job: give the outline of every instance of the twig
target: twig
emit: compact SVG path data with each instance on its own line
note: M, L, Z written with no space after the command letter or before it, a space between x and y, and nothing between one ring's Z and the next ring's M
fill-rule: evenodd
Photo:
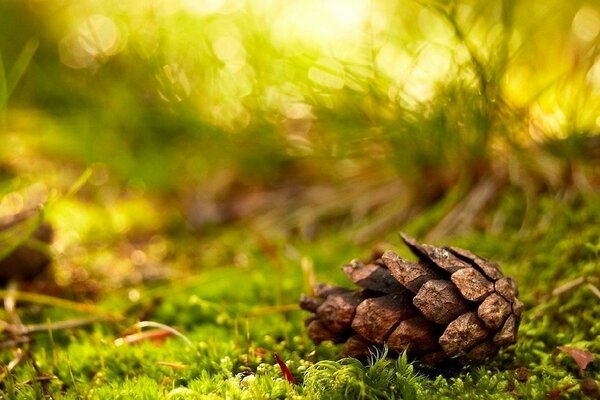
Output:
M24 336L20 337L18 337L1 342L0 343L0 349L2 349L13 348L17 346L26 343L28 343L32 340L28 337Z
M62 321L45 323L37 324L25 325L21 328L23 329L15 334L19 335L26 335L34 333L61 330L76 328L92 324L96 322L107 321L111 320L107 318L95 317L90 318L66 320Z
M593 277L581 276L563 284L552 291L550 296L545 299L545 301L539 304L535 307L530 310L529 314L529 318L534 319L543 314L546 309L551 306L550 303L550 298L557 297L565 293L575 289L585 284L586 284L586 288L590 290L594 295L600 299L600 290L593 284L588 281L593 280L595 281Z
M194 347L190 339L174 328L164 324L152 321L141 321L130 327L133 329L141 329L149 327L159 329L170 333L180 338L190 347ZM115 344L123 344L124 342L123 338L119 338L115 340Z
M41 367L37 361L32 351L28 349L27 355L30 362L36 372L37 376L34 379L35 381L40 383L45 398L52 398L52 394L50 393L50 389L48 386L48 381L58 378L55 375L47 374L43 372Z
M599 289L594 285L590 283L589 283L586 285L591 292L597 297L600 299L600 289Z
M579 277L560 286L556 288L552 291L552 296L558 296L562 294L580 286L586 282L586 277L582 276Z
M154 342L158 341L162 342L168 337L174 335L169 331L161 329L154 329L142 332L139 332L121 337L116 339L114 343L117 347L126 344L134 344L149 340Z
M43 374L31 379L29 379L24 381L19 384L22 385L29 385L35 382L41 383L43 388L44 392L48 392L47 386L47 382L58 378L54 375ZM50 393L45 393L46 397L44 398L52 398Z
M16 311L16 301L17 285L18 285L16 281L11 281L8 285L7 294L4 298L4 307L10 318L12 322L12 326L16 327L18 329L22 328L23 325L21 320Z
M15 358L14 358L10 361L6 367L0 374L0 381L3 381L6 376L20 363L23 358L25 354L22 349L18 348L15 352Z

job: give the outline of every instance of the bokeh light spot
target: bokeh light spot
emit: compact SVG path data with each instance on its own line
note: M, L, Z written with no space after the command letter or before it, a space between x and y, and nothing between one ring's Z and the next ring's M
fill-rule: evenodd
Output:
M575 35L580 39L588 42L594 40L600 32L600 14L596 9L589 6L584 6L576 13L572 23L572 29Z
M19 193L15 192L11 192L4 197L0 203L0 215L15 215L22 211L25 203L23 196Z
M592 66L588 71L586 78L588 83L593 89L595 93L600 93L600 57L596 59L596 60Z
M297 119L312 118L313 116L312 111L312 107L305 103L299 102L287 103L283 108L283 114L288 118L293 119Z
M130 289L128 292L128 297L131 302L137 302L140 300L141 296L140 292L136 289Z
M63 38L59 44L59 53L61 62L69 67L76 69L95 67L105 62L120 49L122 42L122 36L116 24L109 18L103 15L95 14L87 18L78 26L76 30Z
M371 9L369 0L351 0L342 2L338 0L291 0L282 2L283 6L266 11L272 20L271 27L272 41L278 47L287 51L301 50L304 46L318 47L326 54L347 57L357 50L366 33L363 26L369 15ZM291 46L296 41L298 46Z
M183 0L182 5L187 11L199 15L208 15L216 13L220 11L225 4L225 0Z
M80 25L78 29L79 39L82 49L94 57L106 57L112 55L118 50L119 44L119 31L115 23L109 18L105 16L97 14L89 17Z
M144 265L147 261L147 256L145 252L141 250L137 249L133 251L132 251L130 255L131 260L134 265L139 266Z
M188 97L191 91L191 85L185 71L177 64L167 64L161 69L160 73L155 76L158 82L158 93L161 98L166 101L175 103L183 101L184 98Z
M366 0L349 0L343 1L331 0L327 1L328 7L332 16L340 22L347 25L357 25L363 22L368 14L370 7L370 1Z
M218 59L222 61L228 69L234 72L239 70L246 64L246 52L244 47L237 38L229 36L220 36L212 43L213 50Z

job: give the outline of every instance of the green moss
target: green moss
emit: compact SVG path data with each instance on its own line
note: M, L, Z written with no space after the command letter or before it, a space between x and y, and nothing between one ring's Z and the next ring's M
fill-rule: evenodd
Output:
M432 370L404 358L394 360L379 356L366 366L351 358L337 361L338 346L327 344L316 346L306 337L302 322L303 312L276 308L278 304L295 303L303 287L303 278L297 259L283 257L280 265L274 265L253 241L240 242L239 233L225 231L212 237L207 245L221 245L221 254L243 251L247 258L246 265L223 264L219 251L204 257L202 269L195 278L182 284L176 281L153 287L139 288L140 299L134 304L119 291L105 297L100 305L126 314L129 319L116 326L100 322L88 328L38 335L30 347L37 366L28 358L3 380L2 389L6 398L35 398L48 393L60 394L66 398L214 398L249 399L279 398L348 399L354 398L377 399L463 398L468 399L545 398L552 390L572 398L580 397L579 382L584 375L600 381L600 361L593 361L582 375L569 355L556 351L557 346L571 345L600 354L600 309L593 293L583 285L553 298L552 289L573 278L585 275L593 281L599 258L593 250L600 233L596 221L600 204L596 198L570 204L544 198L528 228L508 222L500 233L473 233L449 240L500 261L507 273L516 277L526 308L517 344L504 350L486 365L452 370ZM175 336L161 345L145 342L135 345L116 346L114 341L126 326L134 322L138 304L156 304L145 318L168 324L182 331L194 344L192 349ZM343 282L338 251L331 253L330 243L349 258L358 252L344 237L332 231L319 243L291 242L305 256L319 261L316 267L318 280ZM38 309L22 315L41 321L74 318L74 313L54 308ZM294 387L285 381L271 353L280 353L300 383ZM527 368L527 381L516 380L516 369ZM511 201L507 200L499 209L512 213ZM40 372L54 378L46 382L37 382ZM12 354L6 351L1 357L5 365L11 360ZM552 225L543 221L552 212ZM219 263L210 262L213 256Z

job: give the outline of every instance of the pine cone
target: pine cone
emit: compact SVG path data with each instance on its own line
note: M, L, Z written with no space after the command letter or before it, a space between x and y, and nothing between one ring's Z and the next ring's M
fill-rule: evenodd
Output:
M405 260L392 251L387 251L367 265L356 259L342 268L344 272L361 290L354 291L341 287L319 284L314 289L315 297L301 296L300 307L314 313L306 322L310 338L316 343L328 340L344 344L344 355L361 358L369 355L373 348L381 348L385 343L392 352L407 351L430 365L449 359L465 363L477 363L495 355L501 347L515 343L523 305L518 298L515 282L501 273L497 265L466 250L454 247L437 247L419 243L414 239L402 234L403 241L418 258L418 263Z

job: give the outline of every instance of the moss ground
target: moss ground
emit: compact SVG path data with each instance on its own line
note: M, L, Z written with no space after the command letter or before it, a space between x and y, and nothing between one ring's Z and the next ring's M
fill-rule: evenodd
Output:
M487 365L435 371L407 358L396 360L375 355L367 366L353 359L338 360L339 347L328 344L314 346L306 336L302 322L304 314L293 306L307 283L301 265L313 264L317 280L344 283L339 266L349 259L366 255L370 249L358 247L340 230L325 231L317 241L309 242L298 239L265 244L243 224L212 232L201 239L187 238L170 244L173 253L187 254L190 271L182 278L118 289L102 296L97 306L123 318L112 322L99 322L83 328L36 333L31 344L22 346L23 359L2 382L3 398L167 398L172 399L203 398L317 398L321 399L382 398L413 399L426 398L584 398L579 384L585 376L600 380L600 313L599 300L585 283L553 297L552 290L583 276L588 283L598 284L600 199L580 197L571 201L543 198L529 215L513 206L517 204L506 196L496 211L509 217L498 231L472 232L445 240L501 262L505 273L517 279L526 308L517 344L503 351ZM135 345L115 345L115 340L140 319L156 321L176 328L192 342L191 346L176 335L160 341L145 340ZM82 318L81 312L24 303L19 312L25 323L57 321ZM591 351L597 358L582 372L572 358L556 348L562 344ZM298 381L297 386L286 383L272 353L280 354ZM3 350L1 361L6 367L15 356L15 350ZM394 247L400 242L392 235L386 245Z

